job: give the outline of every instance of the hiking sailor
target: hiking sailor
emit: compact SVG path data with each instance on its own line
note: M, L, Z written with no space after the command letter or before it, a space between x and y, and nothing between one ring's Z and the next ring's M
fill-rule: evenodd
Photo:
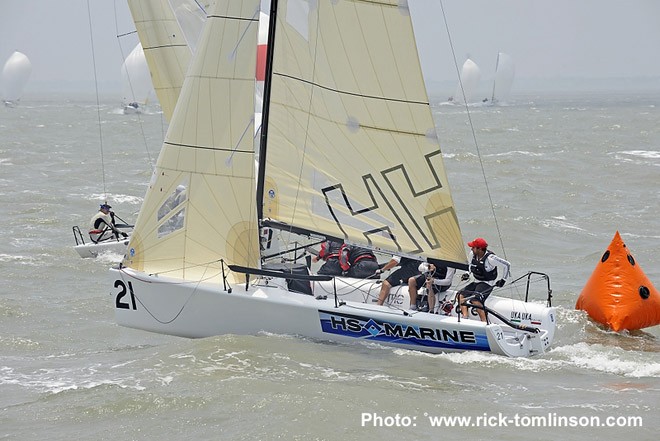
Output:
M99 211L91 218L89 235L91 240L96 243L113 238L119 239L120 235L125 238L128 237L127 233L118 231L115 225L115 217L114 212L110 211L112 207L106 203L100 205Z
M407 284L409 279L412 277L416 277L419 273L418 267L420 262L421 261L410 258L393 255L390 261L377 271L378 275L396 266L400 267L383 281L382 284L377 303L379 305L383 305L390 292L390 288L396 286Z
M313 256L313 261L316 262L323 259L325 262L319 269L317 273L321 275L333 275L338 276L342 275L342 269L339 260L340 253L344 245L344 243L328 240L321 244L321 249L317 256Z
M379 274L377 272L380 266L375 255L374 255L372 251L366 248L355 246L346 246L342 248L340 256L340 263L343 273L348 277L364 279L369 278L379 278Z
M441 299L442 293L448 290L452 283L453 278L455 274L455 268L450 268L433 259L429 259L429 262L423 262L419 265L418 269L421 274L415 277L411 277L408 281L410 300L410 310L418 309L417 300L417 292L420 287L425 286L427 290L428 298L428 312L439 314L446 312L439 312L442 305ZM436 305L436 293L438 298L438 301Z
M466 300L470 303L479 306L483 306L487 298L491 293L494 286L503 287L505 283L505 279L510 276L510 262L497 256L491 251L487 250L488 244L483 238L477 238L467 244L471 249L468 259L469 265L469 272L463 274L461 281L468 281L470 273L474 276L475 280L459 291L459 305L461 305L461 313L463 317L468 318L468 306L464 304ZM477 308L477 312L481 321L486 321L486 312ZM502 275L500 279L495 282L498 277L498 265L502 270Z

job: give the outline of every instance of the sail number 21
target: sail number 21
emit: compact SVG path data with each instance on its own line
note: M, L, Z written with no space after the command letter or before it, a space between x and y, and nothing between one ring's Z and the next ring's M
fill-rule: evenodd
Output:
M136 303L135 296L132 285L130 281L127 282L128 286L128 293L126 285L123 280L116 280L114 284L114 288L121 288L120 292L117 294L115 304L116 302L116 308L123 309L129 309L136 310ZM121 301L127 294L127 292L130 296L130 304L126 301Z

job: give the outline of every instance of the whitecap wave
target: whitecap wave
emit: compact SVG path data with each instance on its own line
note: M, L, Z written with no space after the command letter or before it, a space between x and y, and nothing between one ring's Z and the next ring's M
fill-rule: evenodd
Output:
M560 357L563 364L590 370L635 378L651 377L660 379L660 363L649 360L645 354L635 351L626 351L620 348L606 346L599 344L591 344L580 342L574 344L557 347L549 352L552 357Z
M539 221L542 226L550 229L562 231L570 230L579 231L585 231L584 229L576 225L566 221L566 218L563 216L560 216L547 219Z
M639 157L647 159L660 159L660 151L633 150L629 151L614 152L615 154L619 154L632 156Z

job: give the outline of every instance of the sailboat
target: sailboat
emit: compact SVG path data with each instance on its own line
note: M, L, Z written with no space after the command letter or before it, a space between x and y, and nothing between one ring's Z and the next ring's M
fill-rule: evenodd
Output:
M472 103L477 91L481 77L481 71L478 65L473 60L468 57L462 66L460 77L460 80L455 93L452 99L453 103L466 104Z
M113 234L109 226L101 226L100 229L91 228L83 233L78 224L72 227L75 243L74 248L81 258L95 258L107 253L123 255L126 251L133 225L130 225L112 212L112 216L115 220L115 227L121 234Z
M141 43L138 43L126 58L122 65L121 69L123 88L122 94L123 114L131 114L144 112L147 105L153 100L154 92L151 80L150 72L146 61Z
M298 0L272 1L270 12L262 128L256 151L253 141L259 0L234 1L219 0L208 16L179 97L157 164L123 261L110 270L112 299L118 325L191 338L228 334L257 334L263 331L344 343L366 342L429 352L477 350L509 356L529 356L543 353L552 344L555 328L555 311L550 305L549 278L547 304L490 296L486 304L489 321L468 320L453 309L446 316L410 311L397 306L406 293L392 291L386 305L376 305L373 293L379 291L380 281L365 281L355 290L345 278L309 274L304 266L262 263L259 227L266 226L322 240L329 239L420 260L435 259L463 270L467 267L465 251L422 74L409 10L385 0L306 3ZM174 204L177 188L186 188L185 198Z
M32 70L31 62L27 56L21 52L15 51L7 60L4 65L2 73L2 98L5 105L9 107L13 107L19 102Z
M498 52L495 71L495 77L493 83L493 88L491 98L491 103L494 104L505 102L510 94L515 74L515 66L512 59L509 55L502 52Z

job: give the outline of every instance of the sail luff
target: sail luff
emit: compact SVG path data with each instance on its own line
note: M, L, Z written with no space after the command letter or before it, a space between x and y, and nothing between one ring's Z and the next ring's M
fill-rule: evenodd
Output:
M208 17L184 84L151 182L132 235L124 265L146 272L197 281L218 279L227 265L257 266L259 262L258 232L255 205L255 157L253 145L256 55L259 0L236 2L228 0L217 2L215 11ZM231 274L228 281L235 281Z
M346 241L400 254L424 256L464 264L465 253L425 87L409 12L396 1L356 1L305 3L297 0L281 1L276 23L278 36L275 42L264 208L264 215L279 222L333 237L343 237Z

